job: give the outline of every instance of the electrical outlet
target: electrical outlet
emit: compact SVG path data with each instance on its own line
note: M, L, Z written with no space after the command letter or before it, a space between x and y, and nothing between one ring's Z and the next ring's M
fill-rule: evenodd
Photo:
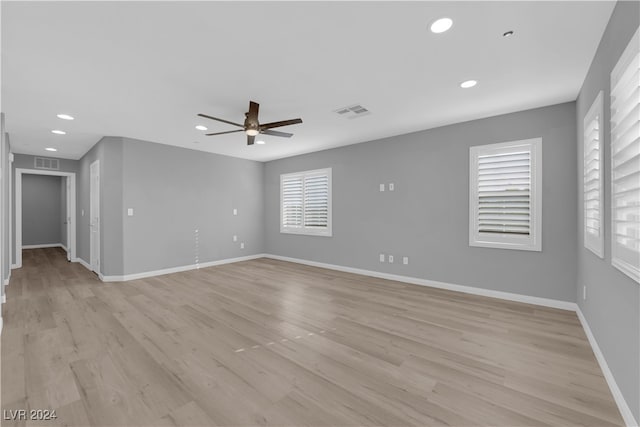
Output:
M233 242L237 242L238 237L236 236L238 235L233 235Z
M388 261L389 263L393 263L394 261L394 257L393 255L389 255L388 257Z
M389 191L394 191L395 188L394 183L389 183L388 185Z
M237 216L238 212L237 209L234 208L233 211L233 215L236 216Z
M385 254L380 254L379 257L379 261L381 262L385 262Z
M384 192L385 190L385 184L380 184L379 186L379 190L380 192Z
M133 208L128 208L127 210L127 214L128 216L132 216L134 215L134 211Z
M85 214L85 212L83 208L81 211L81 216L84 216Z
M583 300L586 300L587 298L587 290L586 285L583 285Z
M240 248L243 249L244 249L245 245L243 241L240 245Z
M407 256L403 257L403 263L404 265L408 265L409 263L409 257L405 257Z

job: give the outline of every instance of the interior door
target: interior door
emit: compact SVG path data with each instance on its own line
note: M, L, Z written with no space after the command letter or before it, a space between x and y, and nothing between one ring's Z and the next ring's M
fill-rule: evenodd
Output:
M63 178L65 182L66 190L66 216L65 220L66 228L66 236L67 256L67 260L71 262L72 244L73 244L72 239L71 231L72 227L75 227L75 224L71 225L71 211L72 207L71 198L71 178L68 176Z
M90 221L90 261L91 269L98 274L100 274L100 203L100 172L99 161L97 160L90 165Z

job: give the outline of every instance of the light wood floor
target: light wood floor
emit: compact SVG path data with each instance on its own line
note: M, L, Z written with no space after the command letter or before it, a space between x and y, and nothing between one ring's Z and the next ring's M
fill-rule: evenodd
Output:
M621 418L575 313L463 294L263 259L123 283L101 283L81 265L66 262L60 249L24 250L24 268L14 271L3 310L2 357L2 409L56 409L58 418L52 422L14 422L4 420L2 425L146 425L150 426L269 425L313 426L330 425L459 425L531 426L536 425L623 425Z

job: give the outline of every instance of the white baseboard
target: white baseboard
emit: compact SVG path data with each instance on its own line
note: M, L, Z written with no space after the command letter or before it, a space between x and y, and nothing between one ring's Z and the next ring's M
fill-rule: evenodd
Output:
M10 283L11 275L11 271L9 271L9 275L8 276L4 281L4 286L8 286Z
M139 279L169 274L203 268L249 260L266 257L266 254L255 254L253 255L219 260L196 264L175 267L159 270L124 275L110 276L99 275L101 280L105 282L119 282Z
M87 262L80 258L75 258L71 259L71 262L75 262L79 263L89 270L92 271L91 267Z
M7 294L3 294L2 297L1 301L3 304L7 302L6 295Z
M65 245L61 244L58 246L61 247L65 252L69 252L67 247Z
M490 297L506 300L526 303L548 307L572 311L576 310L577 305L572 302L531 296L468 286L454 284L412 277L361 269L294 258L270 254L265 254L265 257L273 259L291 262L323 268L391 280L418 285Z
M3 325L3 320L1 316L0 317L0 334L2 333Z
M49 244L29 245L22 245L22 249L32 249L49 248L60 247L66 250L66 247L60 243L55 243L53 244Z
M19 268L17 264L11 264L11 269L15 269Z
M594 353L605 378L616 403L627 427L636 427L640 424L635 419L620 389L619 388L602 352L588 324L588 323L579 306L576 305L576 312L585 332Z

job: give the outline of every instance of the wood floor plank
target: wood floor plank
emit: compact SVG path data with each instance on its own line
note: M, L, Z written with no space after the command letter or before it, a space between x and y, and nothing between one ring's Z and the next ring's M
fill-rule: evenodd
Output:
M103 283L81 265L67 262L61 248L24 250L22 269L14 270L3 309L4 327L0 350L2 358L2 410L55 409L58 418L47 422L35 420L2 420L2 426L295 426L408 426L473 425L516 426L624 425L576 313L272 260L260 259L121 283Z

